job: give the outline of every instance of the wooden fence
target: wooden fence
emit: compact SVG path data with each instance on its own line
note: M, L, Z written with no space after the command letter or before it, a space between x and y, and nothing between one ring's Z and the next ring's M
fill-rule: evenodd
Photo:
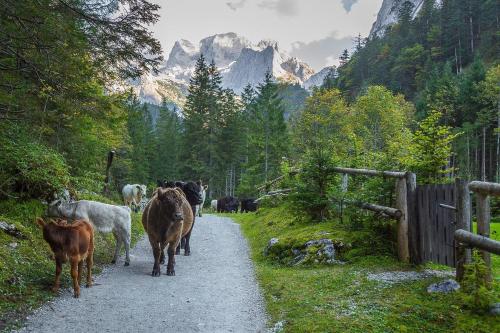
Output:
M500 242L489 239L489 224L491 216L489 200L489 196L500 196L500 184L495 183L477 182L468 183L458 178L454 184L416 186L416 175L410 172L368 170L336 167L332 171L342 174L344 182L343 189L347 189L348 175L354 175L375 176L395 179L396 192L396 202L395 207L386 207L371 203L346 201L346 203L361 208L377 212L398 222L397 231L398 256L401 261L419 264L430 261L441 264L456 267L457 281L463 279L464 265L471 262L471 248L475 247L480 249L482 257L488 267L487 282L492 283L490 253L500 254ZM470 191L476 192L477 200L478 235L472 233ZM284 177L280 177L259 187L260 191L266 190L264 197L271 195L289 193L290 189L269 192L271 187ZM301 171L295 169L294 174Z

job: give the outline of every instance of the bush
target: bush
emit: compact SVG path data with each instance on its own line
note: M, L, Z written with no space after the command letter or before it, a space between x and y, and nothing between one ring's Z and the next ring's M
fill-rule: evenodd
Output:
M45 145L34 141L28 130L16 124L7 122L0 126L0 146L2 150L0 154L0 197L6 197L11 196L25 198L43 198L47 199L54 193L59 191L68 185L70 179L68 167L63 156Z
M487 267L484 261L478 253L478 251L474 251L473 256L473 263L465 265L464 278L461 285L461 294L464 307L479 313L487 312L491 303L493 303L494 297L490 287L485 281L485 277L487 273Z

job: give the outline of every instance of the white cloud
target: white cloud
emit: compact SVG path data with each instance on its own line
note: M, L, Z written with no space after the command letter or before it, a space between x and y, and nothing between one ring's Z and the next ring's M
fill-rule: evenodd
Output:
M338 37L336 32L332 32L329 36L316 40L307 43L298 41L292 44L291 55L295 56L301 59L307 59L307 62L314 68L318 70L326 66L338 64L338 58L344 49L351 49L353 45L353 37L350 36L346 37Z

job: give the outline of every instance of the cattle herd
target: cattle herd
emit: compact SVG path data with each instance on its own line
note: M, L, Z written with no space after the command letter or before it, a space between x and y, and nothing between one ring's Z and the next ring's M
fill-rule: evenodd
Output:
M146 199L146 186L138 184L126 185L121 189L125 206L114 205L88 200L73 201L59 199L49 203L46 216L53 219L48 222L38 217L37 222L43 230L43 236L53 252L56 265L56 274L53 290L58 291L62 264L68 261L70 262L74 293L74 297L79 297L83 262L87 264L87 279L86 288L92 285L91 273L94 247L94 230L104 233L112 232L116 242L112 263L116 263L122 246L125 246L125 266L130 266L131 211L143 210L142 223L150 242L154 258L152 276L160 276L160 265L165 263L165 247L167 251L168 258L166 275L175 275L175 256L184 248L184 255L189 256L191 252L190 236L194 226L196 216L201 217L208 187L199 181L158 181L150 199ZM230 195L210 202L214 211L236 213L240 207L242 213L256 211L258 206L254 198L238 200Z

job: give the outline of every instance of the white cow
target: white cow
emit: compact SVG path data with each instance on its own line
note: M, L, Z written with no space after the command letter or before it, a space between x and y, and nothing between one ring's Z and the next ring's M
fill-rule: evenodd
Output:
M101 232L106 233L112 232L116 240L116 244L115 251L112 263L116 263L123 242L124 243L126 253L125 266L130 265L130 259L129 255L131 236L131 221L130 208L127 206L117 206L94 201L82 200L70 203L64 203L60 199L48 205L47 215L51 217L58 217L73 220L82 219L91 222L96 229Z
M196 205L196 215L200 217L202 217L202 212L204 204L206 197L206 192L208 188L208 185L203 185L205 186L201 186L200 196L202 201L201 204Z
M142 200L142 198L146 196L146 193L147 189L146 185L134 184L132 185L128 184L123 187L122 192L123 197L125 205L130 207L134 205L136 211L140 208L140 204Z
M211 203L211 207L216 213L217 209L217 206L218 200L212 200Z

